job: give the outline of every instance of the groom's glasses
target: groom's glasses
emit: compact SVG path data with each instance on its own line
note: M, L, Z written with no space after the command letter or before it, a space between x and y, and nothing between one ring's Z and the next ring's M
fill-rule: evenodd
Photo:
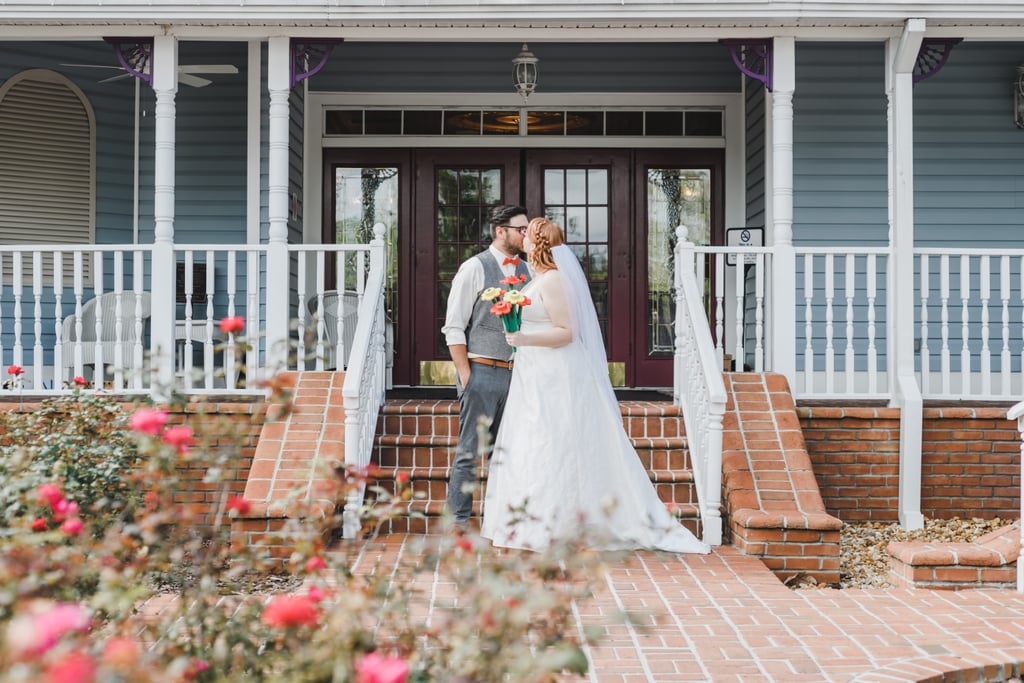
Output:
M513 230L518 231L521 235L525 235L527 231L527 226L520 226L505 225L499 226L508 230Z

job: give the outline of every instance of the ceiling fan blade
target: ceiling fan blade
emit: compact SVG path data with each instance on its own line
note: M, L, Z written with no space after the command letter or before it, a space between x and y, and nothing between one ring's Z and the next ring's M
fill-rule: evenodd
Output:
M76 63L61 63L60 66L70 67L85 68L114 69L119 70L123 70L123 67L114 65L86 64Z
M187 65L179 65L178 69L180 73L185 73L194 74L198 73L211 74L237 74L239 70L236 66L228 64L191 64Z
M123 73L118 75L109 77L96 82L101 83L106 83L119 80L125 79L131 77L131 74Z
M183 84L198 88L204 87L213 83L210 80L186 73L179 73L178 78L179 82Z

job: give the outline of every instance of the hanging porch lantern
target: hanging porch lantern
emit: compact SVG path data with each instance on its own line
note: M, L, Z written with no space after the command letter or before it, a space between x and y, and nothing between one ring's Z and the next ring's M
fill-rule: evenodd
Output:
M512 61L513 67L514 88L522 96L525 103L529 95L534 92L537 84L539 59L529 50L528 45L524 43L520 52Z

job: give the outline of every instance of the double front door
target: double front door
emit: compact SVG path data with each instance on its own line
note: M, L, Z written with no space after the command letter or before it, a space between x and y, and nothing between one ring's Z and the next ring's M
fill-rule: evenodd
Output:
M478 149L378 150L325 150L324 242L364 241L374 223L383 222L388 228L388 287L386 309L393 326L395 351L393 381L396 386L452 384L455 378L442 332L450 283L460 263L483 249L490 241L487 218L494 205L523 204L531 217L544 215L561 225L590 282L591 292L604 334L613 384L632 387L671 387L674 331L673 252L676 225L686 225L693 242L719 245L723 232L723 153L719 150L562 150Z

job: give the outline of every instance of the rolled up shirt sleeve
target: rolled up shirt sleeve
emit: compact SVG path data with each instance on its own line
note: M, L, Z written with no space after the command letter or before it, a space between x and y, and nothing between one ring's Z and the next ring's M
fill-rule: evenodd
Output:
M483 268L477 258L470 258L461 265L452 282L452 287L448 298L445 323L441 330L446 339L446 345L466 345L466 329L471 318L476 295L483 289L484 275Z

